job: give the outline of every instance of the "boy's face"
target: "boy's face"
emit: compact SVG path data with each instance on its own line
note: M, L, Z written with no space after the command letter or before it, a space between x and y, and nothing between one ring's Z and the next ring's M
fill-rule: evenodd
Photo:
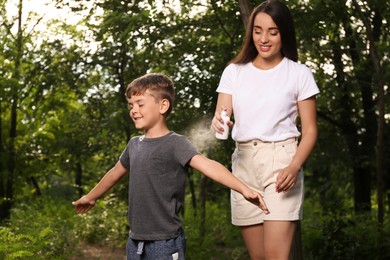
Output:
M144 94L138 95L133 95L128 99L130 108L130 115L137 129L149 130L155 126L163 116L161 113L161 105L150 93L147 89Z

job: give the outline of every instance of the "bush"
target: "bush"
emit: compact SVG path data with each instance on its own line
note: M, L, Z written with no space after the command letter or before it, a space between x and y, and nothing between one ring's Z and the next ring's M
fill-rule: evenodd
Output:
M303 243L304 259L384 259L390 259L390 249L388 246L390 243L390 224L388 218L380 229L379 229L374 209L371 213L356 215L352 209L348 210L345 209L343 213L339 211L335 212L324 212L319 209L318 205L310 204L310 207L304 206L309 209L302 223Z
M114 194L110 194L99 200L93 209L88 213L79 215L76 217L77 221L76 231L80 239L89 243L102 245L104 244L115 245L119 247L125 247L128 237L129 231L128 226L127 209L128 207L126 202L118 199Z
M200 212L191 207L187 207L185 211L184 222L184 227L187 240L187 249L186 255L188 260L205 259L227 259L231 260L240 259L249 259L239 229L231 224L230 211L230 206L226 205L223 203L207 202L206 207L206 214L204 226L204 238L201 234L201 223Z
M93 210L86 214L76 215L74 209L70 201L66 200L54 199L47 197L36 198L14 204L11 215L11 218L7 226L0 227L0 259L67 259L72 255L77 253L81 241L102 245L114 244L119 247L124 247L128 237L127 218L127 206L125 202L119 200L113 196L108 195L98 203Z
M0 237L2 242L0 245L0 255L6 259L17 259L22 258L29 257L33 258L38 256L43 258L47 258L53 255L50 252L50 236L53 231L49 228L46 228L40 231L37 235L33 236L29 234L17 234L10 228L4 227L0 227Z
M26 200L15 204L8 224L0 228L0 259L68 259L71 254L76 254L81 242L85 242L107 246L124 247L128 237L127 214L127 203L112 195L106 195L88 214L76 215L70 201L44 197ZM368 214L354 215L352 209L347 209L331 211L323 209L317 198L313 198L305 200L305 212L302 224L302 238L304 259L390 259L390 223L387 217L381 229L379 229L376 220L375 210ZM238 227L233 227L230 221L230 208L227 201L212 202L207 202L205 221L202 226L199 208L197 212L187 201L184 214L184 228L187 239L187 259L249 259ZM201 226L205 234L201 236Z
M16 203L13 208L11 214L11 218L8 225L0 228L0 237L2 242L0 246L0 259L18 259L22 258L33 259L65 259L69 255L70 249L78 243L77 237L74 231L74 222L70 221L74 212L70 204L60 201L55 201L50 198L31 199L27 201Z

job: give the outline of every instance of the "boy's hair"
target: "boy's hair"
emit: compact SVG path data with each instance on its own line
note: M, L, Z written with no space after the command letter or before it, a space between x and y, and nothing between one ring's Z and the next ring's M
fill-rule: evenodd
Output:
M172 111L175 97L175 93L172 80L164 74L160 73L150 73L142 76L132 81L127 87L126 92L126 96L128 99L135 95L143 95L148 89L151 93L150 94L154 97L156 101L159 101L165 99L169 100L170 106L164 116L168 116Z

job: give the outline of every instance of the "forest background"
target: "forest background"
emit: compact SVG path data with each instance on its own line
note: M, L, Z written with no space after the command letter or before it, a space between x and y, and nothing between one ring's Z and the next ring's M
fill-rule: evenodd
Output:
M200 151L230 168L230 156L234 148L233 140L223 142L215 140L209 130L216 102L216 89L223 69L241 47L247 18L251 9L261 1L167 0L152 1L140 0L58 0L46 1L51 8L33 12L25 6L35 1L19 0L0 0L0 259L68 259L81 253L82 245L91 244L124 248L129 230L126 223L127 177L102 199L90 214L76 216L71 202L92 188L107 170L114 165L130 137L140 134L131 123L124 93L127 84L137 77L148 72L164 72L174 80L177 93L175 109L169 120L170 129L187 135ZM299 61L311 68L321 92L318 96L318 115L319 137L316 148L305 166L305 204L300 236L305 259L390 259L390 234L389 211L390 202L389 143L389 98L390 2L386 0L285 0L294 15L299 51ZM188 179L186 202L183 218L188 239L187 259L248 259L238 230L230 224L229 190L207 179L197 172L191 172ZM54 10L62 10L60 15L53 15Z

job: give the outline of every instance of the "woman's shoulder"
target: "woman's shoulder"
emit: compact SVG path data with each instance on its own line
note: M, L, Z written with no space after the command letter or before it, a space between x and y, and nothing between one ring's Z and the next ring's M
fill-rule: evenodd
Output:
M307 66L308 65L302 63L296 62L287 58L285 58L286 62L288 65L288 66L293 68L297 70L303 71L307 71L311 69Z
M225 72L230 73L236 73L246 68L250 65L250 63L242 64L234 63L230 63L229 66L228 64L224 70Z

